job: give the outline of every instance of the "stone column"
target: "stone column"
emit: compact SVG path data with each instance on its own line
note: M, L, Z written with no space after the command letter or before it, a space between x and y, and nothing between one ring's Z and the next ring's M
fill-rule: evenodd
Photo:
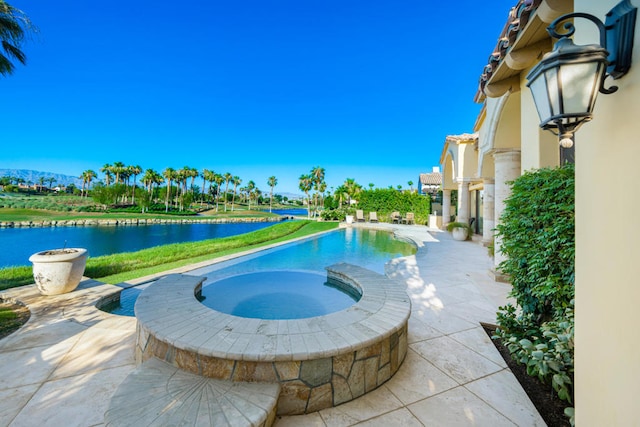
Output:
M470 215L470 204L469 181L464 180L459 182L458 183L458 213L456 221L467 224L469 223Z
M495 215L495 180L490 178L485 178L483 181L484 194L483 201L483 238L482 242L484 246L488 246L494 242Z
M443 189L442 206L442 225L443 229L446 229L446 225L450 222L451 212L451 190Z
M495 214L494 218L495 224L499 224L500 218L505 206L505 199L509 197L511 193L511 186L506 183L514 180L521 175L521 154L520 150L511 150L497 151L493 153L495 166ZM500 244L499 238L495 237L495 245L494 270L496 274L496 280L504 280L497 269L499 264L506 258L499 250Z

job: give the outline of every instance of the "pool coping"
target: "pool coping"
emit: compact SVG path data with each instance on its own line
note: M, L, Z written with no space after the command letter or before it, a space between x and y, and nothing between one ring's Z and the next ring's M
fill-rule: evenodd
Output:
M411 303L404 286L382 275L355 265L341 263L326 267L328 276L361 289L362 297L356 304L344 310L322 316L303 319L269 320L243 318L219 312L205 306L195 299L205 277L172 274L164 277L143 291L135 304L135 315L142 330L176 349L214 358L260 362L299 361L329 357L336 354L362 349L403 330L406 326L411 312Z

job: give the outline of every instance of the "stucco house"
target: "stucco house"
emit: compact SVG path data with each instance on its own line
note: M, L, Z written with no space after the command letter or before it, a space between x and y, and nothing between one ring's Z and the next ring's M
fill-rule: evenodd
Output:
M441 188L442 180L442 175L440 171L440 166L432 167L432 172L428 173L420 173L418 181L418 193L424 195L429 195L433 198Z
M608 12L614 8L630 10L640 6L639 0L520 0L510 11L497 43L481 73L475 100L483 106L470 134L453 134L446 138L441 157L443 176L443 222L447 221L451 190L458 190L458 221L474 221L476 233L481 234L483 243L490 244L494 241L493 231L510 191L508 183L528 170L558 165L565 161L576 161L576 275L575 390L576 424L581 426L638 425L636 403L640 390L640 343L636 338L640 320L638 279L640 272L636 246L640 240L640 228L634 225L633 215L640 211L640 200L631 189L640 179L640 143L637 137L640 132L640 32L636 31L630 39L633 44L631 66L626 74L614 80L607 78L604 87L619 86L616 93L598 95L593 111L593 119L578 130L570 139L574 146L566 148L559 145L559 137L541 127L532 92L527 85L529 72L539 64L544 54L552 50L556 41L545 29L557 18L568 13L578 12L592 15L604 22ZM574 19L575 29L573 40L577 45L601 44L598 26L592 21L579 17ZM502 254L496 249L495 266L502 262ZM637 23L630 21L629 26L637 30ZM460 124L468 129L472 124Z

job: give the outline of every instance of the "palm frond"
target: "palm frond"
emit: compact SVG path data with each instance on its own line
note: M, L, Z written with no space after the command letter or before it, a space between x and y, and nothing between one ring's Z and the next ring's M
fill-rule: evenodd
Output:
M2 41L2 46L5 52L10 56L24 65L26 62L26 56L20 49L6 41Z
M12 74L15 68L11 62L4 55L0 54L0 75L6 76Z

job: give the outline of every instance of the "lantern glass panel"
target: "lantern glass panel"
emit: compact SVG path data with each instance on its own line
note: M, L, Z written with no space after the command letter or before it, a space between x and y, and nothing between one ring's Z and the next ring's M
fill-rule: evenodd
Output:
M583 63L565 64L562 65L558 74L562 90L563 114L570 114L589 113L598 90L600 77L599 68L601 68L601 63L595 62L581 62Z
M551 115L551 110L549 104L549 98L547 86L547 82L544 74L540 74L535 80L531 81L529 87L531 91L538 113L541 122L545 122Z

